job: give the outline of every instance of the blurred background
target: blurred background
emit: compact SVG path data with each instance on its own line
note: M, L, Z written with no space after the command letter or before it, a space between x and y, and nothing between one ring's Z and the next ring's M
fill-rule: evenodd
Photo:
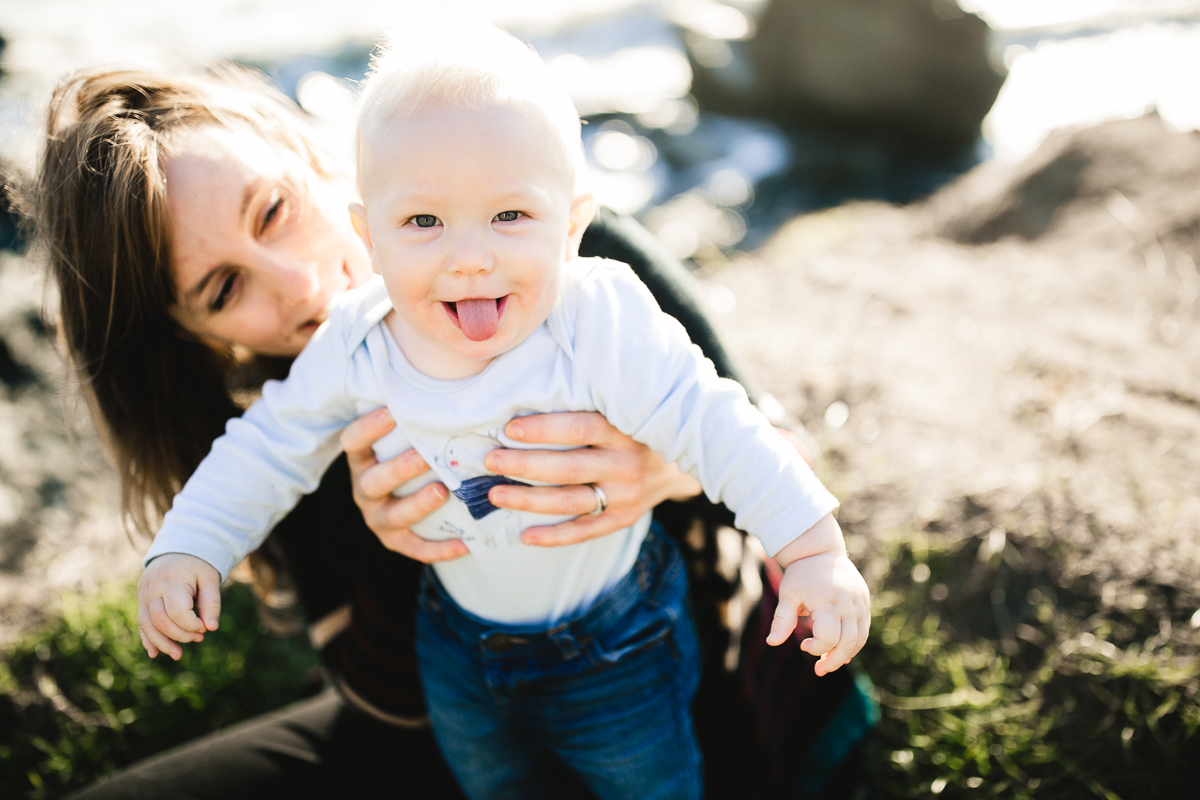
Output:
M760 245L777 225L796 214L859 196L902 202L921 197L982 159L1018 160L1033 151L1051 129L1157 111L1170 126L1183 131L1200 126L1200 100L1194 80L1200 69L1199 3L1188 0L851 0L803 3L762 0L571 0L498 4L466 1L444 4L449 9L487 17L533 44L569 88L588 124L584 134L601 202L642 219L679 256L705 261ZM395 0L281 1L221 0L200 4L132 0L19 2L0 2L5 78L0 87L0 152L12 162L29 163L37 104L56 75L74 67L108 62L173 63L229 58L259 67L308 111L343 135L371 47L383 29L404 23L407 3Z
M1200 762L1200 324L1200 0L533 0L500 4L462 0L442 7L488 18L531 43L570 89L581 114L593 188L602 203L634 216L693 271L698 292L778 419L802 420L821 451L815 470L843 501L839 519L877 597L872 641L861 660L884 711L873 762L885 797L1189 797ZM0 219L0 649L0 778L39 798L126 760L103 739L142 712L115 699L123 672L88 655L120 627L128 584L99 599L98 588L132 576L145 543L129 541L116 519L116 488L44 323L42 282L11 215ZM417 6L398 0L210 0L204 4L139 0L0 0L0 161L17 174L33 165L40 102L59 73L101 63L181 65L229 58L259 68L312 115L335 153L346 148L357 88L375 40ZM220 709L195 725L214 726L289 697L230 673L144 678L173 703ZM249 636L224 645L301 677L312 659ZM721 611L736 634L757 598L752 582ZM735 576L752 553L721 553ZM77 657L77 673L52 670Z

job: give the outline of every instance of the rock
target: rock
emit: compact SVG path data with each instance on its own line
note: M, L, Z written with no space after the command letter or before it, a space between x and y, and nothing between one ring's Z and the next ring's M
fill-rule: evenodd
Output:
M1125 226L1141 237L1189 239L1200 236L1200 133L1184 134L1168 129L1157 114L1151 113L1138 119L1115 121L1091 128L1062 130L1051 135L1034 154L1016 167L1002 172L998 168L967 177L935 200L936 232L962 243L982 244L1013 236L1032 241L1066 226L1088 224ZM1110 210L1097 218L1088 212L1100 205Z
M1006 75L989 57L988 26L979 16L962 12L953 0L769 0L757 26L757 36L746 42L725 42L723 50L692 30L686 36L694 72L693 91L702 108L725 113L764 115L786 124L815 125L878 132L932 149L953 149L971 144L978 136L980 123L994 102Z

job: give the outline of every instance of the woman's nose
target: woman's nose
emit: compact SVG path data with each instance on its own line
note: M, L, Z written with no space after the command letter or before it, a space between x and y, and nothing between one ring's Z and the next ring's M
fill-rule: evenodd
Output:
M317 266L306 259L275 258L270 260L267 271L268 284L273 292L284 302L299 303L309 300L320 292L320 283Z

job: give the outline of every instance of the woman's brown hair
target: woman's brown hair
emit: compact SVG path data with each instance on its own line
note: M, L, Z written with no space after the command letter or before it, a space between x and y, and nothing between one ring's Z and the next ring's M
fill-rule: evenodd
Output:
M207 124L249 128L270 143L301 155L319 175L329 174L304 131L297 107L255 73L228 65L205 73L177 74L129 70L76 72L63 77L52 94L47 120L45 144L35 178L23 193L23 207L58 288L60 334L71 366L78 373L121 481L123 514L135 529L150 532L231 418L242 412L232 393L233 353L218 351L185 332L168 313L177 300L171 270L171 226L162 164L176 134Z

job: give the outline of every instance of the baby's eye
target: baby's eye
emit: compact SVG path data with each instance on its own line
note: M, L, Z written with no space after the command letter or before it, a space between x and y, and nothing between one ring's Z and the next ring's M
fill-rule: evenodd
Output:
M522 212L516 211L506 211L498 214L494 217L494 221L504 222L515 221L522 215Z
M412 217L410 221L419 228L428 228L436 226L439 222L438 218L433 215L423 214Z

